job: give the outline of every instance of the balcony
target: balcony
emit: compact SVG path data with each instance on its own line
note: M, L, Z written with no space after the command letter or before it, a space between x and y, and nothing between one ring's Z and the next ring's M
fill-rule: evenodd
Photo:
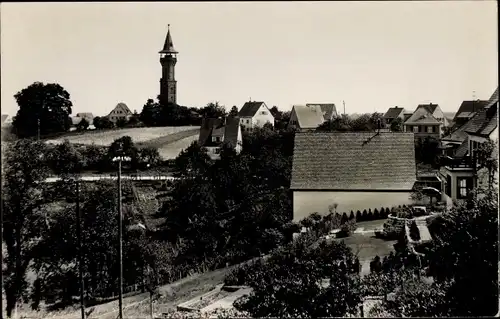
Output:
M455 158L448 156L443 156L441 159L441 164L449 169L455 170L456 169L464 169L462 170L468 169L472 170L475 166L475 161L472 157L467 156L460 158Z

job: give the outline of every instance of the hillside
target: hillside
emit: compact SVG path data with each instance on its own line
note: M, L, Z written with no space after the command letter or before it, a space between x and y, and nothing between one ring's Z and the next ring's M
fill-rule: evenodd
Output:
M135 143L140 143L147 144L150 142L154 144L154 146L158 147L163 144L168 144L173 141L167 137L177 133L185 132L182 136L182 138L198 134L199 127L189 126L181 126L179 127L157 127L135 128L128 128L103 131L98 130L90 131L78 134L74 134L70 133L56 138L44 140L48 143L53 144L61 144L66 138L70 143L81 144L92 144L106 146L111 144L116 139L126 136L130 136Z

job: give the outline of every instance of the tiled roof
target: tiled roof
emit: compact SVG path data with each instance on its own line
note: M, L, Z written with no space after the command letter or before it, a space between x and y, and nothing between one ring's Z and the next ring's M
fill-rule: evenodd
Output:
M303 190L411 190L416 180L416 171L414 141L414 133L382 133L378 134L371 132L341 132L319 133L296 133L295 138L291 189Z
M479 112L466 124L469 124L465 130L466 133L473 134L484 135L486 136L491 134L497 126L498 105L492 105L492 106L485 108Z
M325 121L329 120L338 115L337 112L335 104L328 104L314 103L310 103L305 105L309 107L314 106L319 106L323 114L323 115Z
M400 116L403 111L403 115L404 113L404 108L398 107L397 106L395 107L389 108L387 112L384 114L383 118L386 119L392 119L396 118Z
M428 105L419 105L415 111L409 119L404 123L405 125L420 124L438 124L440 123L432 114L430 109Z
M499 89L498 86L490 98L487 103L487 107L489 107L499 102Z
M474 101L463 101L461 105L456 113L455 118L459 117L463 118L464 117L471 117L475 114L474 113L479 111L485 107L487 105L488 101L481 100L478 100Z
M431 114L433 114L438 106L438 104L428 103L430 104L422 104L418 105L417 109L421 107L425 107Z
M80 113L77 113L76 116L81 117L92 118L94 117L92 113L88 112L84 112Z
M253 117L264 102L258 102L252 101L254 102L246 102L238 113L238 116L243 117Z
M314 106L298 105L294 105L293 108L295 111L298 121L299 127L305 129L314 129L316 128L325 121L324 118L323 113L320 107L316 105Z
M202 146L216 146L220 145L224 142L236 146L238 139L239 123L240 119L237 117L226 117L226 122L224 125L224 119L208 118L204 118L202 121L198 142ZM212 142L212 136L224 136L223 142Z

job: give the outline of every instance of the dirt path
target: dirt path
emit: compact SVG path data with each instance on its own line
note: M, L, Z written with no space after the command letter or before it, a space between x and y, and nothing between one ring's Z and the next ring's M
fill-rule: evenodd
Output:
M137 143L137 146L142 148L143 147L152 147L159 148L166 145L170 144L185 138L193 136L199 133L199 128L194 128L196 129L192 129L171 134L144 142L141 143Z

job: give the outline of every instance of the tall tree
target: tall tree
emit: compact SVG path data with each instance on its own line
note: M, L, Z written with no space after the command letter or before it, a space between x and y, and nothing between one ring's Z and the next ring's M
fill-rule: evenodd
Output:
M160 104L156 102L152 99L148 99L146 103L143 107L142 111L140 114L140 120L147 126L157 126L159 125L161 121L160 116L161 118L161 111Z
M51 169L58 175L67 176L79 173L82 169L84 160L82 154L66 139L63 143L58 145L53 148L49 154L48 158L48 162Z
M226 112L225 107L219 104L219 102L212 102L207 104L204 108L200 109L200 113L203 117L208 118L219 118L224 117L226 116Z
M403 130L403 120L399 117L390 122L390 130L393 132L402 132Z
M234 105L231 109L228 115L228 116L232 117L236 117L238 114L238 109L236 105Z
M44 179L48 176L48 169L46 165L46 156L47 152L45 144L26 140L20 140L7 147L5 151L2 172L2 207L4 220L3 225L3 237L7 250L7 255L4 261L6 265L5 280L6 307L7 315L10 317L16 304L24 293L27 285L25 278L26 272L34 253L34 245L45 226L46 215L42 205L47 201Z
M36 82L16 93L14 96L19 107L16 117L14 118L13 125L16 134L20 137L30 137L37 136L39 127L41 135L51 133L64 132L69 131L71 124L71 120L69 116L72 112L72 103L70 100L70 95L61 85L54 83L45 84L41 82Z

